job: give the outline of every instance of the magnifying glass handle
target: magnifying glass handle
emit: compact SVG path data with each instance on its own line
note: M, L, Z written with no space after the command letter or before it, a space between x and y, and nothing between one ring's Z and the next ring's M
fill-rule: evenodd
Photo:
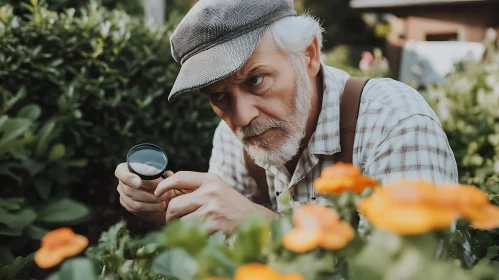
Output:
M183 194L187 194L192 192L193 191L188 189L184 189L179 191L183 193ZM162 178L164 179L168 178L168 177L164 171L161 175Z

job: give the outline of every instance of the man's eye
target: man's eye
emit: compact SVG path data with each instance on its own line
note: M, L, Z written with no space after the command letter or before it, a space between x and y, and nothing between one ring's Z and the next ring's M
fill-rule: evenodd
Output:
M219 93L214 93L210 95L210 100L215 102L219 102L223 100L225 97L225 93L221 92L217 92Z
M254 77L249 79L249 84L252 86L257 86L261 84L263 82L264 78L263 76L256 76Z

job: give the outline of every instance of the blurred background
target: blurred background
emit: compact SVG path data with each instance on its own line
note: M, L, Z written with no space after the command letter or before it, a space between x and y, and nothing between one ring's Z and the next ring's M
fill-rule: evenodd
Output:
M143 234L152 228L126 212L120 205L114 169L125 160L128 149L139 143L148 142L158 144L168 153L170 170L207 171L214 130L219 121L207 101L188 95L171 104L166 99L178 71L178 66L171 57L169 35L195 1L183 0L72 0L0 0L0 268L0 279L42 279L45 274L29 262L45 232L57 227L68 226L88 237L93 245L105 229L122 219L127 221L132 234ZM498 50L499 12L498 1L468 0L295 0L296 10L314 15L320 19L326 32L323 54L326 64L342 69L355 76L393 78L407 83L420 91L437 113L458 161L461 183L473 184L487 191L496 204L499 200L499 60ZM497 243L497 231L474 233L472 247L477 256L484 255L488 246Z

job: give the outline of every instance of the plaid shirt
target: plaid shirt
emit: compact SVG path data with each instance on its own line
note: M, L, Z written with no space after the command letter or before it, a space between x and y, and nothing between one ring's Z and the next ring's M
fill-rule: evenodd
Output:
M363 91L359 110L353 154L353 163L360 168L362 172L385 183L391 180L404 177L409 179L420 178L438 183L443 182L456 183L458 178L456 161L447 139L435 114L421 95L414 89L400 82L386 78L378 78L369 80ZM256 162L265 169L273 211L283 210L280 200L276 200L276 195L287 189L291 191L293 203L309 203L316 197L312 182L319 177L322 169L334 164L333 155L340 151L339 134L339 111L341 95L349 75L344 71L323 65L324 91L322 107L316 129L307 147L301 155L294 173L290 175L285 166L271 166ZM250 199L257 197L260 191L255 182L248 174L244 162L242 145L223 120L216 129L213 141L213 149L208 172L217 174L238 191ZM325 199L317 197L319 203L327 203Z

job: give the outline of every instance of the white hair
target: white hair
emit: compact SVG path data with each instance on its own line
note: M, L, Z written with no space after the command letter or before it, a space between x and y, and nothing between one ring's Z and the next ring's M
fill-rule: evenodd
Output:
M292 56L300 54L310 45L315 37L318 39L319 45L319 49L322 50L323 40L323 29L317 19L310 15L304 13L304 15L293 17L286 17L275 22L270 28L273 37L277 44L288 56Z

